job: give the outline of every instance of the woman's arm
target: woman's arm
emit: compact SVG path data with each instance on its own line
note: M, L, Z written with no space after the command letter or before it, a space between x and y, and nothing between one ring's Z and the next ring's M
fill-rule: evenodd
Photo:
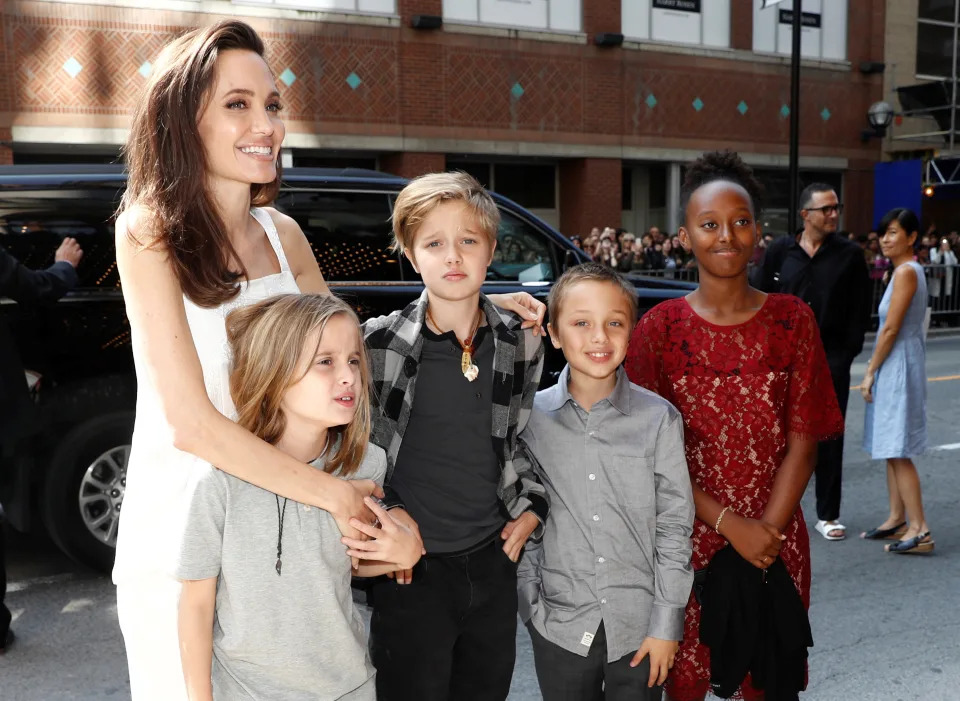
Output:
M144 245L143 212L129 211L117 220L116 235L117 259L134 345L144 361L138 382L152 384L160 398L163 412L175 446L243 480L296 501L317 506L333 514L344 534L357 535L348 522L351 517L373 520L361 498L375 489L373 481L344 481L299 462L258 438L221 414L207 397L201 366L186 317L181 289L165 251L159 246Z
M189 701L213 701L211 674L214 615L215 611L217 577L201 580L184 581L179 603L178 620L179 644L183 671Z
M817 441L788 433L786 454L775 478L773 488L762 518L763 521L773 526L780 532L784 530L795 513L815 467L816 457Z
M294 219L272 208L264 208L272 218L277 229L281 244L299 289L303 294L330 294L330 290L325 281L320 270L316 257L307 239L299 225Z
M911 301L917 289L918 283L915 270L910 265L903 265L896 270L891 283L895 283L891 298L890 307L883 327L877 335L874 350L867 367L861 387L861 393L866 401L872 402L872 388L876 373L891 351L897 338Z
M735 506L727 509L693 482L693 495L697 518L713 530L719 521L718 533L727 540L742 557L756 567L764 570L778 556L783 538L779 529L764 520L760 520L744 517L735 511Z

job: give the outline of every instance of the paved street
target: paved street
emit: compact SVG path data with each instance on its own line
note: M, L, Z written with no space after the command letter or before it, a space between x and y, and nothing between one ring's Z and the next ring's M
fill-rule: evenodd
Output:
M844 542L828 543L812 532L813 566L812 620L816 644L811 655L810 691L802 697L808 701L937 701L957 698L960 681L960 610L956 605L960 567L960 511L956 507L960 486L960 338L935 338L928 343L928 377L942 379L928 383L930 446L942 446L918 460L928 516L938 546L934 555L909 557L887 555L880 544L858 540L855 534L884 520L887 502L883 464L871 462L859 448L862 432L863 401L852 395L848 417L843 519L853 537ZM127 698L128 692L124 653L117 623L113 588L108 579L75 567L44 541L11 536L9 604L14 614L18 643L0 662L0 698L19 701ZM527 633L518 630L518 660L511 700L524 701L538 697ZM803 503L809 523L815 520L811 487ZM865 352L854 367L854 382L859 382L868 356Z

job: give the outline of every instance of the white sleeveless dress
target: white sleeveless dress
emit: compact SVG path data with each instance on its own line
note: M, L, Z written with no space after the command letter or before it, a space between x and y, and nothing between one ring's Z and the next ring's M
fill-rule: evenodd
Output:
M127 651L132 699L137 700L178 701L186 698L177 637L177 612L181 585L172 575L179 539L178 522L185 510L185 497L189 476L202 460L175 448L164 417L159 394L134 336L133 348L138 387L136 414L113 577L118 589L118 613ZM252 209L251 214L263 228L280 263L279 273L241 283L241 292L233 299L215 308L201 308L184 297L186 316L201 365L208 397L217 409L233 420L236 410L229 393L229 348L226 337L225 318L230 311L280 294L300 292L284 254L275 225L266 210Z

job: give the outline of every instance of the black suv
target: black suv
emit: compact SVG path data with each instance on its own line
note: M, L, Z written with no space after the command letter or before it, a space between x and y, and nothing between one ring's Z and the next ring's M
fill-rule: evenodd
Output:
M12 526L24 531L42 523L56 544L75 559L101 569L111 567L134 415L136 389L129 334L115 258L113 220L126 181L121 166L0 166L0 244L30 268L46 268L63 237L76 237L84 251L78 288L54 305L32 308L3 300L0 306L17 341L35 395L29 431L13 448L13 456L0 466L0 499ZM372 170L288 169L275 206L297 220L311 243L329 286L355 307L362 319L400 309L422 292L422 282L406 260L390 250L390 216L394 199L406 180ZM487 292L528 291L542 300L564 268L588 259L570 241L515 203L494 194L502 216L495 259L488 273ZM691 289L688 283L635 278L641 310ZM543 384L551 384L562 366L562 357L549 349Z

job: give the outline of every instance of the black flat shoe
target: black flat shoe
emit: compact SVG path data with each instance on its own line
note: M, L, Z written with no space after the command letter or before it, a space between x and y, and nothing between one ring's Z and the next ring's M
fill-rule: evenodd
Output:
M881 539L888 539L901 534L907 522L905 521L893 527L889 528L875 528L860 534L862 539L876 540Z
M909 554L916 554L929 552L933 550L935 545L929 531L919 534L907 540L896 541L885 546L885 550L890 553Z
M0 646L0 655L4 655L8 651L12 645L16 637L13 632L12 629L8 629L3 645L4 646Z

